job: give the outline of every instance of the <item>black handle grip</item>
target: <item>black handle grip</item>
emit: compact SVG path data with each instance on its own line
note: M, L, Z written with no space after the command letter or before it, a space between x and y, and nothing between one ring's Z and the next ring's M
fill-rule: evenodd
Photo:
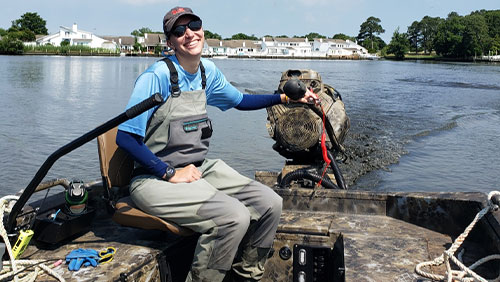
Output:
M491 202L496 205L499 206L500 206L500 196L498 195L493 195L491 198Z
M284 93L292 100L298 100L304 97L305 94L307 90L305 85L303 82L296 78L292 78L286 82L283 88Z
M156 93L156 94L134 106L128 109L125 113L128 119L131 119L137 116L151 108L160 104L163 102L162 96L158 93Z

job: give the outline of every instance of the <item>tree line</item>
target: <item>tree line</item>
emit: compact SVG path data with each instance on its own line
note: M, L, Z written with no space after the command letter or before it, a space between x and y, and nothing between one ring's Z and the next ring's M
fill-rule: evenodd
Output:
M24 46L23 42L35 41L35 35L47 35L46 21L41 18L37 13L32 13L28 12L24 14L19 18L13 21L11 27L6 30L1 28L0 29L0 35L2 38L0 41L0 54L23 54Z
M469 59L476 56L487 55L491 53L496 54L500 49L500 10L479 10L465 16L460 16L455 12L451 12L446 19L426 16L420 21L414 21L408 28L406 33L400 33L398 27L394 33L386 51L393 54L398 58L403 58L410 50L416 53L422 52L427 55L433 51L438 55L447 58Z
M415 21L408 27L406 32L400 32L399 26L393 33L390 43L386 44L379 35L385 33L379 18L372 16L362 23L357 36L350 36L339 32L330 37L314 32L303 35L293 35L292 38L307 38L312 41L316 38L329 38L356 41L371 53L392 54L397 58L403 58L409 52L428 54L434 53L441 57L467 59L472 57L492 53L496 54L500 49L500 10L479 10L462 17L453 11L445 18L425 16L419 21ZM23 54L23 42L34 41L36 35L47 35L46 21L36 13L27 12L18 19L12 21L12 25L7 30L0 28L0 54ZM137 42L137 38L142 36L146 33L164 33L160 31L153 32L150 28L144 27L130 32L136 39L134 49L141 50L141 45ZM224 40L258 40L259 38L252 34L237 33ZM222 36L214 32L205 29L205 38L223 40ZM290 37L286 35L273 36L269 34L263 37Z

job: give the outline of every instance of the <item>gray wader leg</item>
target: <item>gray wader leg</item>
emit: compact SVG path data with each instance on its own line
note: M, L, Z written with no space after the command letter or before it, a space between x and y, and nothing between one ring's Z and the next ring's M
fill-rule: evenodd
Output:
M282 199L268 187L241 175L223 162L219 160L206 160L200 168L203 178L195 182L174 184L162 180L153 176L140 176L133 179L130 190L133 201L142 210L150 214L167 219L201 234L198 241L190 273L186 281L222 281L227 270L231 269L232 264L239 246L245 236L246 238L242 252L241 259L233 265L234 271L244 277L258 279L262 276L265 259L273 241L281 213ZM252 221L251 234L246 234ZM258 254L265 251L265 257Z

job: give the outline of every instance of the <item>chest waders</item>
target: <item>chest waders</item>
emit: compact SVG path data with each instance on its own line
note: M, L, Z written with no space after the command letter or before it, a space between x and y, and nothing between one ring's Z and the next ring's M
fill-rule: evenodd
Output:
M193 91L181 92L178 83L178 75L174 65L168 58L163 60L167 65L170 72L171 93L169 98L156 110L149 121L146 132L144 142L152 152L164 162L174 167L183 167L189 164L194 164L198 166L202 164L208 151L209 144L212 133L212 127L207 115L206 106L207 103L205 90L206 82L205 70L200 61L200 67L202 79L202 89Z
M182 167L188 164L195 164L202 173L202 179L188 183L172 183L146 173L133 178L130 187L130 194L135 204L145 212L173 222L196 232L200 233L190 271L186 281L222 281L227 272L231 269L239 276L258 280L263 274L265 261L273 240L281 214L282 200L272 189L246 177L241 175L222 161L205 159L212 130L211 124L206 111L206 97L204 89L206 85L205 71L200 61L200 67L202 78L202 90L181 92L178 85L177 73L171 61L165 59L170 71L171 95L153 114L148 124L144 143L160 158L174 167ZM235 256L239 245L243 248L241 255Z

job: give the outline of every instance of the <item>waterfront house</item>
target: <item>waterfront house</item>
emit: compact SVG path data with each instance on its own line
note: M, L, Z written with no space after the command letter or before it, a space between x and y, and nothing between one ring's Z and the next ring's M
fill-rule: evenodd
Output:
M355 42L348 40L332 39L316 38L313 43L313 56L324 56L336 58L347 58L364 57L369 56L367 49L359 45Z
M241 56L245 57L260 56L262 51L261 45L259 41L247 40L226 40L210 39L206 39L203 51L203 55L216 56Z
M250 40L225 40L222 45L226 48L228 56L247 56L249 57L259 55L261 54L261 46L258 42Z
M162 33L145 33L143 38L140 38L142 39L137 41L140 42L142 46L146 47L146 52L150 53L154 53L155 52L155 48L159 48L164 49L166 45L166 36Z
M202 55L211 56L227 56L227 50L226 46L223 46L223 41L218 39L206 39L204 45L202 52Z
M263 37L261 42L262 46L262 55L267 56L278 56L301 57L310 57L312 54L312 43L306 38L283 38Z
M358 55L361 57L368 57L372 56L365 47L364 47L360 45L355 42L349 40L345 40L348 45L345 49L352 52L352 54Z
M348 47L347 41L342 40L338 39L334 39L316 38L313 43L313 54L316 56L340 56L338 57L350 55L352 54L348 51L344 49Z
M117 48L117 44L111 41L106 40L87 31L79 30L76 23L71 28L60 26L60 30L56 33L50 34L36 39L36 45L41 46L49 44L55 46L60 46L63 41L67 41L72 46L84 46L94 48L102 48L111 50L115 50Z
M133 51L133 47L135 43L135 38L132 36L103 36L102 38L109 41L114 42L118 47L121 53L128 53L132 51Z

